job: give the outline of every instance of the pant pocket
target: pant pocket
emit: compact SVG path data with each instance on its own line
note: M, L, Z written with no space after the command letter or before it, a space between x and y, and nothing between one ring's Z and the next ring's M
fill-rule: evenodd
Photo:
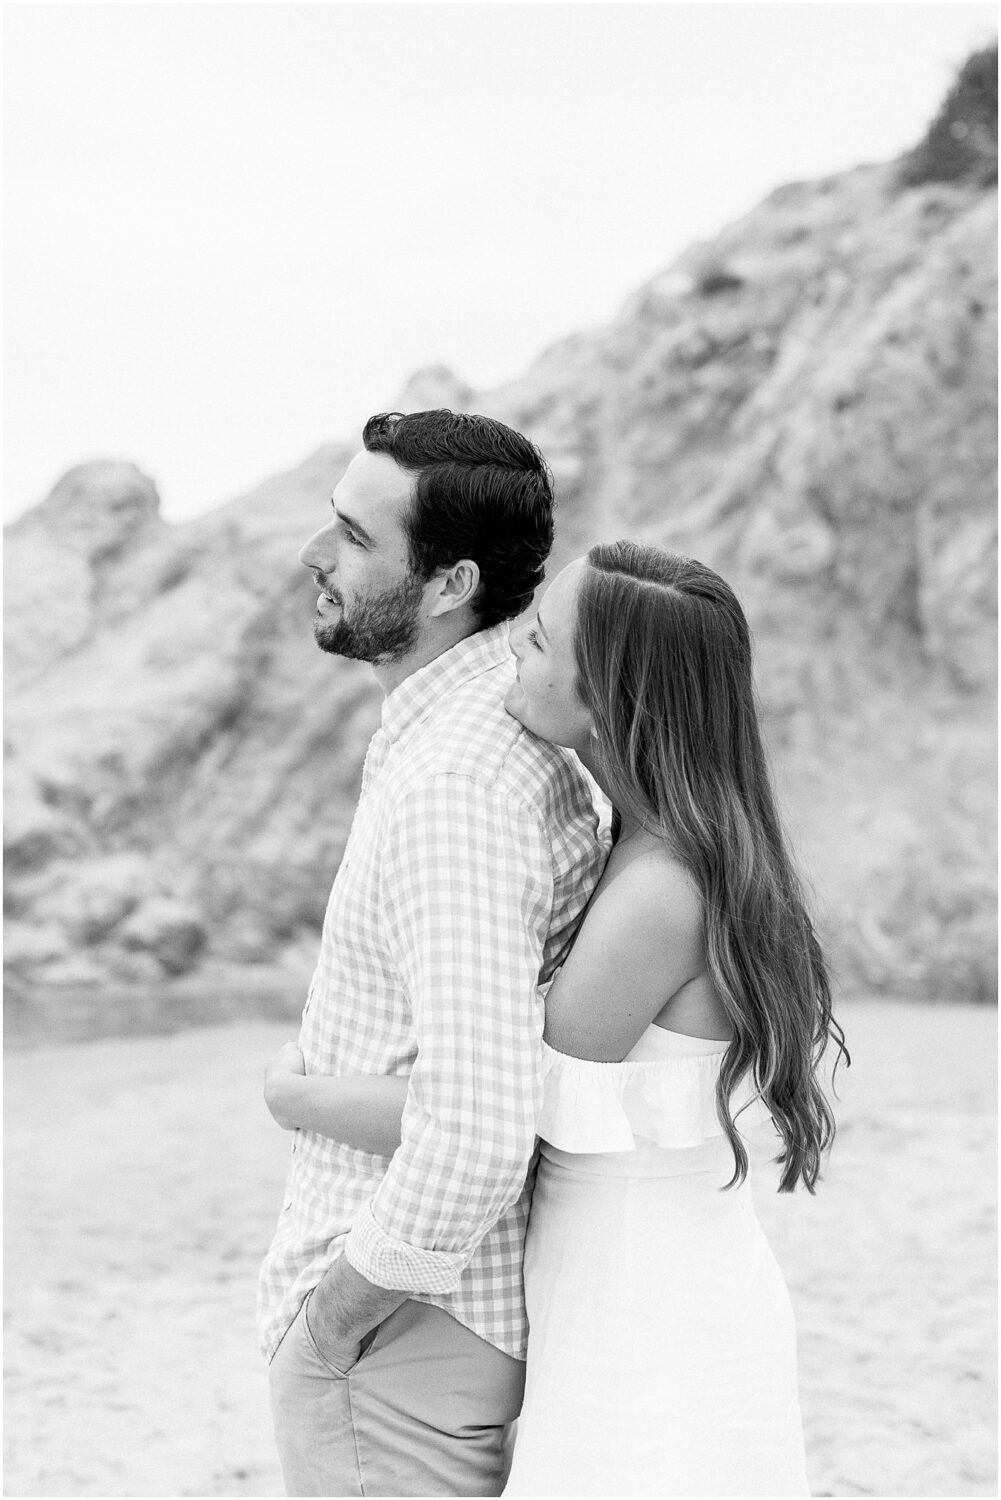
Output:
M325 1368L336 1378L347 1378L373 1345L380 1330L379 1323L365 1334L356 1346L350 1347L331 1353L326 1352L319 1344L309 1324L308 1309L312 1291L305 1299L300 1313L304 1338L315 1356Z
M286 1348L292 1334L302 1315L302 1303L298 1311L283 1333L268 1362L268 1368L272 1367Z

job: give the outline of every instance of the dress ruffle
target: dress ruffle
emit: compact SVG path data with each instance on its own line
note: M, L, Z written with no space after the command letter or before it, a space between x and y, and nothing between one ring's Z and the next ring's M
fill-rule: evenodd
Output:
M723 1052L611 1063L581 1060L556 1051L543 1042L544 1103L537 1134L559 1150L580 1153L625 1152L645 1143L669 1149L691 1149L724 1134L716 1112L716 1088ZM771 1122L770 1114L749 1076L744 1078L731 1096L731 1112L742 1136Z

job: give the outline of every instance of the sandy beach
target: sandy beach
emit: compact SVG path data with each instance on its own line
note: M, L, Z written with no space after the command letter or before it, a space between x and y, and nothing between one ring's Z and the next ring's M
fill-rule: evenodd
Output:
M11 1496L276 1495L281 1485L272 1446L265 1375L254 1334L255 1277L280 1204L289 1141L267 1116L259 1092L263 1062L295 1028L257 1020L157 1036L40 1047L6 1059L6 1489ZM763 1178L757 1184L762 1216L789 1282L799 1325L801 1386L813 1492L822 1495L996 1495L995 1011L871 1001L840 1007L855 1063L840 1085L840 1139L818 1194L777 1197Z

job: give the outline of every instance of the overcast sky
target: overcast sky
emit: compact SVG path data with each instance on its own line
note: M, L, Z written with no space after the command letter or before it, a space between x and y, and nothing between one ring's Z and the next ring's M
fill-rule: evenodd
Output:
M392 404L409 374L422 365L444 361L477 388L517 375L555 338L610 318L630 291L697 239L708 237L779 184L894 156L919 138L965 55L996 34L995 6L982 4L798 3L305 4L5 4L5 514L8 519L39 499L72 463L102 455L131 458L157 480L167 517L182 519L231 497Z

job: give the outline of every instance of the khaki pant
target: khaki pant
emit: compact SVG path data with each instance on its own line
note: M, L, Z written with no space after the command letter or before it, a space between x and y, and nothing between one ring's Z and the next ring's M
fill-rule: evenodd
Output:
M276 1441L288 1496L498 1496L506 1480L505 1427L518 1416L523 1394L525 1365L479 1338L440 1308L407 1300L379 1326L345 1376L324 1358L314 1340L302 1308L279 1346L269 1369Z

